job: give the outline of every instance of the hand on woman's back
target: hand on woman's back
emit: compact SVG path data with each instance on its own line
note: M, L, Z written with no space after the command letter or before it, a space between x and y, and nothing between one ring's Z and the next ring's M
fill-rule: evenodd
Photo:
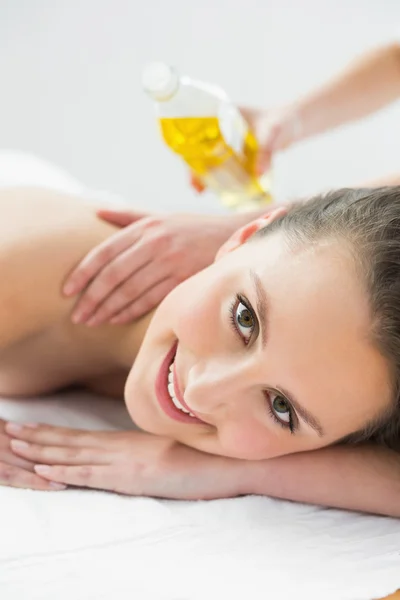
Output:
M102 210L97 212L101 218L121 227L120 231L92 250L81 262L68 279L64 287L64 293L69 296L82 292L72 316L74 322L95 325L108 321L118 324L126 323L138 318L158 305L168 293L182 281L211 264L219 248L229 236L234 227L224 215L220 216L182 214L160 215L150 215L131 211L123 212Z

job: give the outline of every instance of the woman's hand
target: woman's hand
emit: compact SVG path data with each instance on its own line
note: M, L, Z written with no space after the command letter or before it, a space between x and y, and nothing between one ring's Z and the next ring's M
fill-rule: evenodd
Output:
M8 423L6 427L8 434L14 438L11 442L11 447L15 455L36 464L34 470L44 478L64 484L107 490L130 495L140 495L180 499L208 499L237 496L244 493L246 461L240 461L203 453L165 438L135 431L123 432L105 432L76 430L44 425L26 426Z
M84 258L65 283L63 292L70 297L84 290L75 307L72 317L74 323L85 323L89 325L98 325L107 321L117 324L123 324L138 318L152 309L179 283L212 263L219 248L241 223L237 223L237 215L221 216L179 214L175 215L143 216L138 219L137 213L102 210L96 212L101 218L124 228L95 248Z
M5 486L21 488L26 488L40 490L58 490L65 489L65 485L53 482L41 477L34 472L34 463L27 458L23 458L13 453L10 444L11 438L7 433L5 429L5 421L0 420L0 486Z

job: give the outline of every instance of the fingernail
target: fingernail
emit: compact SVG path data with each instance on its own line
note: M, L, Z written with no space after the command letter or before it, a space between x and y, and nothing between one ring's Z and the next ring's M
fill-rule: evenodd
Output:
M83 323L84 319L84 314L80 313L76 313L72 315L72 321L74 324L78 324Z
M49 485L52 489L57 490L64 490L68 487L64 484L63 484L51 481L50 483L49 481Z
M17 423L13 422L8 422L6 425L6 430L9 432L17 434L21 432L23 428L23 426Z
M73 295L75 291L75 285L70 283L67 283L63 288L63 294L67 296L69 295Z
M17 433L21 432L23 428L36 428L40 425L37 423L25 423L21 424L13 422L8 422L7 425L7 429L10 431Z
M35 472L42 475L47 475L50 473L51 469L51 467L47 465L35 465L34 468Z
M20 440L16 440L14 439L12 440L11 440L10 444L13 449L20 450L26 450L29 446L29 444L24 441Z

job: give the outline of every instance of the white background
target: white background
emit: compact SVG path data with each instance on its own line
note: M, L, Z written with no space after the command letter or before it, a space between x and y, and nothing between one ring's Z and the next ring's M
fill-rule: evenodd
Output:
M59 164L88 185L122 194L135 204L167 210L217 210L216 201L212 197L197 198L187 185L184 170L178 159L165 148L159 136L150 103L141 90L141 72L144 64L154 59L174 63L184 74L220 84L237 102L270 106L293 99L329 77L369 47L393 39L400 34L400 0L0 0L0 148L27 151ZM307 193L335 185L352 184L400 170L400 108L398 104L373 118L302 145L280 156L275 167L276 188L282 197Z

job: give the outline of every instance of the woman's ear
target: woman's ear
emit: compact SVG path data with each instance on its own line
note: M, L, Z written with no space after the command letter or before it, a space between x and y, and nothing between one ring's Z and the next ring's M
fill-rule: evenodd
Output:
M234 233L220 248L217 253L215 260L218 260L230 252L241 246L255 233L279 217L287 213L287 208L283 207L279 207L252 221L234 232Z

